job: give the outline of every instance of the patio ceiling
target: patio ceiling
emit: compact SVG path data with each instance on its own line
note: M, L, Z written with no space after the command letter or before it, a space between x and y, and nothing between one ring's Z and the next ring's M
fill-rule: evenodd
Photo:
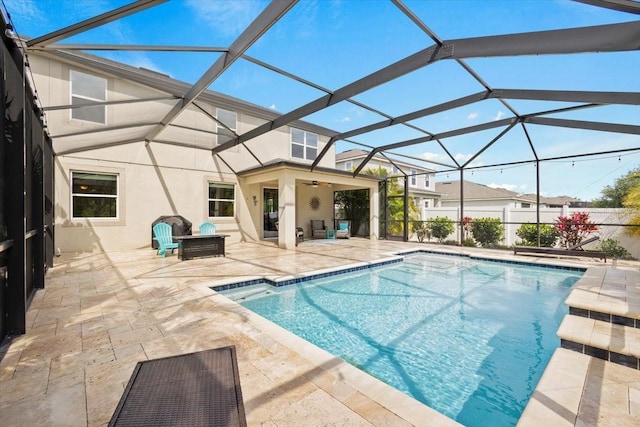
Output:
M368 150L368 160L379 154L392 158L404 158L440 172L604 155L621 155L640 151L640 53L640 2L620 0L578 0L562 6L584 14L585 10L602 15L602 24L553 28L543 22L531 22L527 28L512 28L504 17L474 28L452 17L441 19L437 2L403 2L399 0L371 5L367 11L388 14L388 32L372 30L370 48L365 52L354 51L345 37L343 51L334 53L335 62L311 66L314 47L321 50L323 46L305 46L303 41L282 36L291 26L292 19L308 19L317 28L344 29L328 19L332 14L311 11L309 3L286 0L269 2L235 38L215 40L217 46L192 46L187 34L182 41L188 44L175 44L175 38L163 36L162 27L186 24L175 20L184 4L162 0L141 0L24 40L25 50L92 67L158 89L158 96L144 100L109 101L112 109L133 102L161 102L167 107L158 117L131 117L129 123L71 133L49 128L57 154L66 154L137 142L173 144L208 150L225 163L225 151L238 146L250 151L254 139L288 125L314 130L332 137L309 169L313 171L332 146ZM119 65L111 60L117 52L174 55L202 70L193 79L170 79L161 74ZM154 12L166 19L155 28L139 28L139 32L153 32L154 44L99 44L92 32L108 24ZM216 119L204 106L222 104L253 113L262 123L218 146L205 139ZM284 100L285 113L264 107L266 96L259 95L239 101L227 82L249 74L258 81L262 75L279 82L267 96L277 97L277 93L297 94ZM587 133L607 136L607 143L574 144L562 151L550 153L548 128L572 130L578 139ZM491 109L497 116L477 122L450 119L468 114L469 107ZM182 123L180 117L186 111L196 111L208 127ZM203 143L179 141L177 130L200 134ZM499 161L479 163L479 157L491 150L500 150ZM632 80L611 59L622 60L636 72ZM344 111L357 111L362 120L335 120ZM193 21L183 31L208 31L202 22ZM45 114L50 111L70 109L71 105L42 105ZM255 163L245 168L252 169L271 161L254 155ZM381 38L394 38L393 49L383 49ZM283 46L276 55L266 47L276 42ZM336 36L358 37L358 33L345 31ZM522 71L533 66L539 71L533 76ZM352 60L361 62L357 72L350 65ZM523 154L515 154L515 146L525 146ZM460 158L461 147L472 155ZM540 10L548 6L548 2L536 2ZM367 166L363 163L353 174L358 175ZM512 70L505 75L494 71ZM438 153L430 157L418 153ZM558 69L567 75L560 79ZM398 95L390 99L389 90Z

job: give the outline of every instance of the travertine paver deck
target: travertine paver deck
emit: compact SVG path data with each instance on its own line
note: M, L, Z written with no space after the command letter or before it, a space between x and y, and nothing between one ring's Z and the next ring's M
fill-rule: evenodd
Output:
M137 361L201 350L232 344L236 345L248 425L309 426L324 425L351 426L456 425L456 423L210 290L208 286L225 281L261 277L276 278L385 258L400 250L427 248L544 263L549 260L527 257L513 257L499 252L397 242L352 239L326 242L305 241L294 250L283 250L270 243L237 243L228 245L226 258L212 258L180 262L175 255L163 259L150 250L127 251L101 254L62 255L49 272L45 289L37 291L28 309L28 333L4 342L1 349L0 374L0 426L46 425L101 426L108 422ZM566 385L575 375L584 377L582 390L577 379L574 392L580 395L583 389L589 391L587 403L579 406L578 423L589 414L595 402L610 403L598 398L598 385L628 385L626 416L632 407L637 414L637 389L628 387L630 377L622 367L609 368L609 362L594 361L586 366L602 365L601 372L616 371L614 377L601 382L590 380L589 371L571 373L581 365L577 363L552 375L553 380ZM564 414L569 421L574 407L564 409L565 394L553 401L554 393L546 393L537 408L526 408L532 418L549 411ZM585 259L559 262L613 268L596 261ZM568 352L559 349L555 356ZM576 353L580 358L593 359Z

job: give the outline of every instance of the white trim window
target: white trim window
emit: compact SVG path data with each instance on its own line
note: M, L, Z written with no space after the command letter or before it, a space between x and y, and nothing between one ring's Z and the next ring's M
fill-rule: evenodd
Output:
M70 77L71 105L74 106L97 102L106 102L107 98L107 80L103 78L73 70L70 70ZM106 105L97 105L70 109L70 119L100 124L106 124Z
M429 174L425 174L425 188L429 188L430 186L430 176Z
M209 182L208 189L208 217L234 217L235 213L235 184L228 184Z
M216 117L222 124L217 123L217 145L220 145L234 138L237 131L237 113L232 111L226 110L221 108L217 108Z
M399 174L399 169L394 165L392 165L392 174L395 175Z
M410 186L415 187L417 187L417 175L418 171L415 169L411 169L410 172Z
M347 162L345 162L344 167L345 170L350 172L353 167L353 162L349 161Z
M101 218L118 219L118 174L78 171L71 171L71 178L72 185L71 210L73 219Z
M291 128L291 156L297 158L309 160L315 160L317 156L318 144L318 135L313 133L304 131L299 129Z

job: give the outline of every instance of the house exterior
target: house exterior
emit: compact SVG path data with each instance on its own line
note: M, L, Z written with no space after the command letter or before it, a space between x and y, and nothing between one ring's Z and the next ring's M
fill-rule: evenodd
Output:
M420 211L422 220L426 218L426 210L437 206L439 203L440 196L436 188L435 179L435 171L409 163L394 159L392 161L386 157L379 155L374 155L363 170L383 168L388 172L388 176L400 176L399 185L403 187L405 176L408 178L409 197L413 199ZM351 171L358 167L367 156L368 151L353 149L335 154L335 166L337 170Z
M482 208L486 207L497 208L501 207L508 208L535 208L536 204L536 199L535 195L520 195L515 192L499 188L495 188L465 180L463 190L465 207L477 207ZM461 196L461 190L460 181L443 181L435 184L436 191L440 192L440 204L436 207L456 207L460 206ZM544 202L541 197L541 207L545 207Z
M324 219L329 226L333 219L333 191L364 189L370 190L370 212L378 212L378 178L365 176L354 178L347 171L335 171L335 152L333 147L314 169L309 168L334 132L300 120L213 155L211 149L278 116L274 111L214 92L204 91L167 126L162 119L179 105L191 86L165 75L82 53L41 51L30 53L29 60L35 86L45 111L47 124L55 153L55 240L58 252L95 252L150 247L153 221L164 215L180 215L191 221L195 231L201 222L214 222L218 234L228 234L228 241L276 239L280 247L291 248L295 245L295 226L303 227L306 236L310 235L310 219ZM370 224L371 238L377 238L378 218L372 215Z

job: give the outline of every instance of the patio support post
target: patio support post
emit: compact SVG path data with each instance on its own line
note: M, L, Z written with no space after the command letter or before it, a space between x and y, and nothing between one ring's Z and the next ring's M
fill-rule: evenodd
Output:
M379 232L380 198L379 185L377 184L369 189L370 196L369 199L370 207L369 205L370 217L370 234L369 236L371 240L379 240Z
M295 230L296 223L295 186L295 177L287 172L278 180L278 188L279 192L278 197L278 219L279 223L278 230L278 247L285 249L294 249L296 241Z
M458 222L459 237L460 245L463 246L464 235L463 224L462 222L464 217L464 169L460 167L460 211L459 215Z
M537 246L539 247L541 246L540 231L540 163L537 159L535 164L536 168L536 224Z
M409 188L409 181L410 177L405 174L404 183L404 190L403 201L404 199L403 226L404 230L403 235L403 239L405 242L409 241L409 234L408 230L409 226L409 205L408 201L409 197L408 198Z

